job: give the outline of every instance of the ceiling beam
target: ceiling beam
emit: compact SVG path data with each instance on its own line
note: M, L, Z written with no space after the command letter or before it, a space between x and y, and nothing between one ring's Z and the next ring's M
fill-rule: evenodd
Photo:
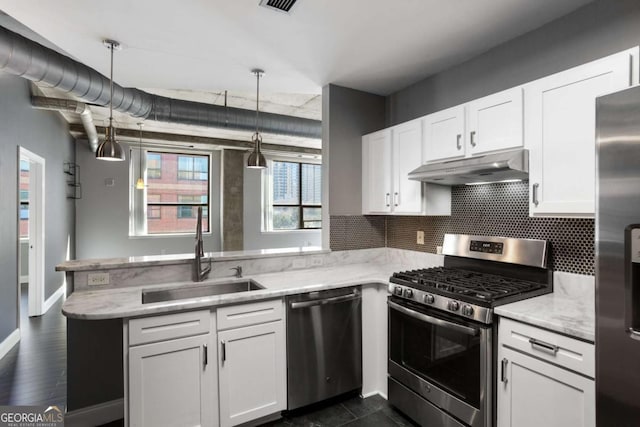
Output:
M250 141L243 141L200 136L149 131L142 130L142 140L148 143L158 142L159 143L179 143L188 145L197 144L207 145L212 147L219 148L246 150L253 149L254 144ZM262 150L267 151L317 155L321 155L321 150L312 148L275 144L262 143ZM120 128L117 131L117 135L130 142L137 142L140 137L140 130ZM86 133L82 124L69 124L70 133L77 137L86 138ZM98 134L105 135L105 127L97 126Z

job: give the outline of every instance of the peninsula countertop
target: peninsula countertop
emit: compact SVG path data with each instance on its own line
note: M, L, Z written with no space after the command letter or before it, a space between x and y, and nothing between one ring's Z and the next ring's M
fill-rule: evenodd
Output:
M299 270L252 275L242 279L216 279L203 282L185 282L143 286L77 291L70 295L62 307L63 314L70 318L89 320L124 318L164 313L281 297L287 295L373 283L386 286L392 273L402 269L402 265L386 264L362 263L340 266ZM157 290L177 287L199 286L248 279L254 280L266 288L259 290L163 302L142 304L142 290Z
M72 293L64 303L62 311L69 318L92 320L126 318L158 314L281 297L294 294L367 284L377 284L381 286L388 286L391 273L408 269L406 264L393 262L381 263L362 262L351 264L327 267L282 271L252 275L248 275L246 279L253 279L266 289L154 303L142 304L142 290L157 290L178 287L199 286L244 279L214 279L203 282L182 282L78 291ZM592 277L588 276L569 275L561 273L557 275L553 293L497 307L495 314L558 332L594 343L595 333L595 308Z

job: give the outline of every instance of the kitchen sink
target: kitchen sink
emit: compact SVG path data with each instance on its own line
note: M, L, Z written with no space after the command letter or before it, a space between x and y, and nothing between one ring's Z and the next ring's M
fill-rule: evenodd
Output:
M214 283L196 286L188 286L159 290L142 290L142 304L170 301L194 298L218 295L241 292L245 292L264 289L264 286L250 279L227 282Z

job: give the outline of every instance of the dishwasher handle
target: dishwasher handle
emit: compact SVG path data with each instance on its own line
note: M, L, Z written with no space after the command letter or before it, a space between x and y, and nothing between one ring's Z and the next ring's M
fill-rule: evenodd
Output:
M345 295L308 301L298 302L294 302L290 303L291 310L292 309L306 308L310 307L322 305L339 303L353 300L361 298L358 291L353 291L355 292Z

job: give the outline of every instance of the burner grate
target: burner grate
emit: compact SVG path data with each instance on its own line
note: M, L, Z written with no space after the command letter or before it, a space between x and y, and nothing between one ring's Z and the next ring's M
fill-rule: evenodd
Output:
M403 281L428 288L432 288L453 295L463 295L477 300L490 302L521 293L539 289L543 286L539 284L518 279L510 278L497 275L443 267L415 270L398 273L394 273L393 277Z

